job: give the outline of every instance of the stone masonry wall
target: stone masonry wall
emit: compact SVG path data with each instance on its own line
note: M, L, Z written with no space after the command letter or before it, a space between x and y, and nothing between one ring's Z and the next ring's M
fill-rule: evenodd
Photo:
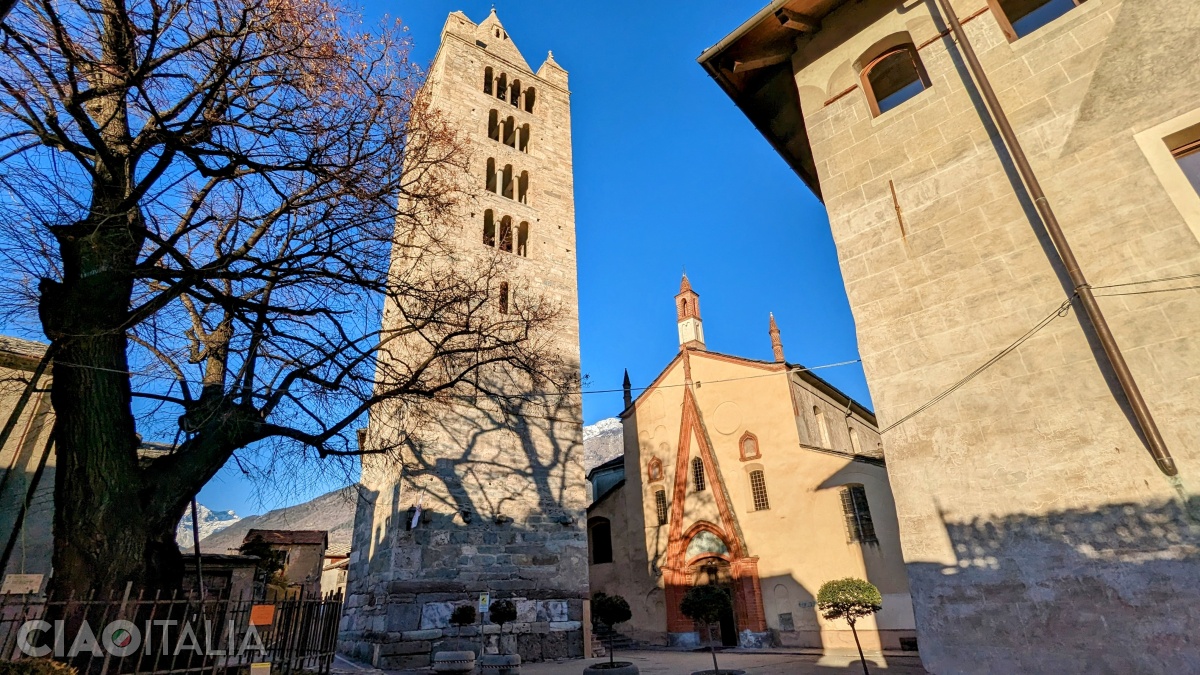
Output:
M487 652L519 652L526 662L582 656L585 603L588 591L581 408L578 396L547 396L517 374L496 367L479 375L487 386L512 396L503 406L486 400L463 400L438 417L419 444L406 448L402 467L369 457L363 461L363 499L359 499L340 642L341 651L385 669L426 667L434 650L478 647L482 638ZM558 304L561 312L552 346L578 375L578 326L569 96L566 72L549 58L534 74L493 13L478 26L456 11L450 15L425 87L435 107L467 142L471 164L467 184L474 196L461 207L460 261L497 256L504 266L516 302L536 296ZM493 600L512 599L519 616L501 632L495 624L454 629L447 622L455 604L475 604L485 590ZM526 257L485 246L481 234L485 208L514 220L531 225ZM483 189L488 159L529 174L527 204ZM489 112L531 127L527 152L488 137ZM485 67L522 84L521 107L483 92ZM529 87L535 89L532 113L523 104ZM411 524L418 504L422 510L415 529Z
M1147 452L1077 304L1010 354L934 407L884 435L925 666L933 673L1167 673L1200 671L1200 513L1195 495L1200 484L1200 291L1140 293L1172 285L1160 283L1097 290L1102 306L1180 470L1177 478L1163 476ZM932 3L867 2L843 4L793 60L805 120L857 329L864 366L883 429L942 392L1052 314L1071 293L1050 244L962 62ZM1192 0L1089 0L1045 27L1012 43L1005 38L985 0L953 1L1092 285L1105 286L1200 273L1200 243L1156 176L1134 135L1200 108L1200 5ZM859 86L855 63L873 45L898 32L909 32L932 83L928 91L875 118Z

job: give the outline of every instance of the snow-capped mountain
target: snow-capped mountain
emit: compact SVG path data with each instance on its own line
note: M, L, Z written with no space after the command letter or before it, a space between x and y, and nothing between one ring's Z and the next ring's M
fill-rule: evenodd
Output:
M209 509L202 504L198 504L198 518L199 532L201 540L242 520L231 510L215 512ZM177 527L176 542L182 549L190 551L194 544L192 533L192 515L189 507Z
M584 472L589 472L595 467L623 454L624 449L623 438L623 426L619 418L607 418L583 427L584 460Z

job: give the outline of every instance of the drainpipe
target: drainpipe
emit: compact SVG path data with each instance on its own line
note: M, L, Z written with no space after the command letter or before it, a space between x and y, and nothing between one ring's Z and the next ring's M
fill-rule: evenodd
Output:
M1160 470L1168 476L1177 476L1177 468L1114 337L1037 178L958 18L948 0L937 0L942 14L950 27L980 92L1042 219L1045 227L1069 276L1083 308L1096 333L1109 363L1132 409L1139 427Z

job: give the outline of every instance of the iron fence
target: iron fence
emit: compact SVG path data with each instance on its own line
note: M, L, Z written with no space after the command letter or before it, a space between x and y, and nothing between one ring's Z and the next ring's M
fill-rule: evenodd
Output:
M262 601L247 598L199 600L186 593L132 593L130 588L121 597L56 599L32 595L0 595L0 662L42 657L66 662L86 674L121 675L128 673L182 674L193 673L230 674L246 672L252 664L270 664L270 673L329 673L336 649L336 640L342 608L342 595Z

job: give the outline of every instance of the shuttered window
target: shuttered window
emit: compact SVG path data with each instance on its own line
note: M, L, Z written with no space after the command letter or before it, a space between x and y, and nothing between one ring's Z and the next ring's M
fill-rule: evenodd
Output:
M849 542L879 543L875 533L864 486L860 484L843 486L841 496Z

